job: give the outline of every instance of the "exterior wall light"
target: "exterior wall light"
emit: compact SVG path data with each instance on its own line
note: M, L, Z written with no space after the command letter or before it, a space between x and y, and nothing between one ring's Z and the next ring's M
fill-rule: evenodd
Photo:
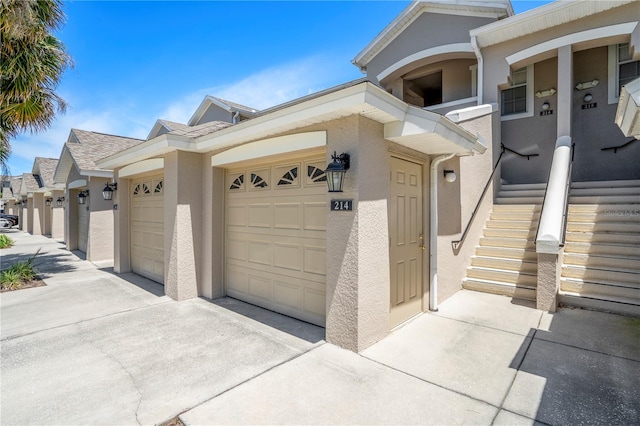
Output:
M444 176L447 182L452 183L456 181L457 177L457 176L454 170L443 170Z
M106 183L105 187L102 192L103 198L105 200L112 200L113 198L113 192L118 190L117 189L117 183L113 183L113 184Z
M549 102L544 102L541 107L541 109L545 111L548 110L549 110L550 106Z
M52 202L53 199L51 198L47 198L45 201L45 205L47 206L51 206Z
M589 89L595 87L599 84L599 80L597 79L593 79L595 80L584 82L579 83L574 87L578 90L584 90Z
M60 207L62 206L64 201L65 201L65 197L59 197L56 201L57 206Z
M583 101L586 103L588 103L592 101L593 99L593 95L589 93L588 93L584 96Z
M333 161L327 167L325 171L326 177L327 178L328 192L344 192L342 191L344 180L344 176L346 172L350 167L350 158L349 154L343 153L338 156L335 150L332 156Z
M78 204L86 204L86 198L88 197L89 193L88 189L84 191L80 191L78 195Z

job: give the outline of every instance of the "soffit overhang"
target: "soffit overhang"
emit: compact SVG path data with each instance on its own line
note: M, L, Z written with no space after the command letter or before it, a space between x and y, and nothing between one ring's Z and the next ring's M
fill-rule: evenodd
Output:
M498 0L485 2L473 1L458 1L454 2L448 1L414 1L406 8L359 53L351 62L362 70L364 70L370 61L375 57L419 17L423 13L432 13L451 14L471 16L482 16L491 17L497 19L514 14L510 1L505 1Z
M471 37L476 39L477 47L484 48L543 31L624 5L635 2L636 0L610 0L606 1L559 1L542 6L523 13L506 18L470 31Z
M475 151L480 153L484 151L483 145L478 143L477 138L445 117L407 104L369 82L360 82L314 97L306 98L274 108L257 117L205 135L193 138L168 134L164 134L149 141L101 160L97 163L101 168L112 169L125 166L145 159L159 156L175 150L180 150L203 153L208 152L219 152L233 147L283 134L314 125L339 119L350 116L359 115L384 125L385 138L397 143L427 154L454 153L460 155L467 155Z

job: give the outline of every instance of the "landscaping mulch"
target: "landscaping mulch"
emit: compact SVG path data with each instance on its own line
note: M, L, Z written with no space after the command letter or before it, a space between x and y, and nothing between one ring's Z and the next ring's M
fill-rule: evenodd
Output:
M2 289L1 288L0 293L15 291L30 288L44 286L46 286L46 284L43 280L36 278L36 279L25 282L23 282L19 288L11 289Z

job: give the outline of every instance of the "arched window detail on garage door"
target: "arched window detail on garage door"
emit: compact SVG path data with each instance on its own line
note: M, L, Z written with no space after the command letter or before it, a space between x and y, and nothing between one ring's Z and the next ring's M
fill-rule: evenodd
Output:
M312 165L308 165L307 168L307 174L309 179L314 183L322 182L326 182L326 175L324 171L324 170Z
M139 196L140 194L141 187L140 184L138 184L134 187L133 191L133 195L135 196Z
M256 173L251 173L251 181L253 188L267 188L268 184L265 179Z
M244 187L244 174L241 174L233 180L232 184L230 185L229 190L234 190L243 189Z
M158 180L160 181L154 181L154 195L157 194L162 194L163 190L163 180Z
M284 185L290 185L294 184L298 176L298 167L293 167L285 173L284 174L280 179L278 183L279 186Z

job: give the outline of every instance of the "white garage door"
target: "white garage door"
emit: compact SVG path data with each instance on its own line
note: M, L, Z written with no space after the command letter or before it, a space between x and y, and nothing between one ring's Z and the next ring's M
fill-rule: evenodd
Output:
M88 239L89 217L89 204L78 204L78 240L77 245L79 250L86 253L87 249Z
M250 167L228 171L226 185L226 287L227 295L294 317L319 325L325 326L325 302L327 185L323 170L326 166L325 158L311 158Z
M132 271L160 283L164 283L164 208L163 175L136 180L131 184L131 253Z

